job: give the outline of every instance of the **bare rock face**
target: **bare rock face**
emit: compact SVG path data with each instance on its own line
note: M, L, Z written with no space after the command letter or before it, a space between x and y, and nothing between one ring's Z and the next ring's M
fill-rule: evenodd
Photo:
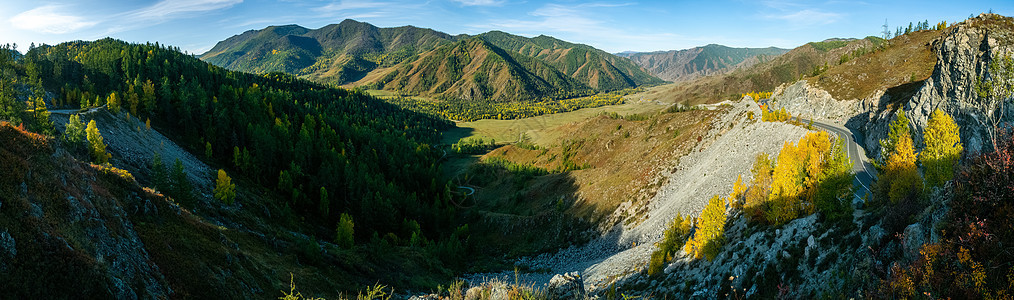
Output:
M994 59L1012 54L1012 29L1014 29L1014 19L993 14L983 14L952 26L943 37L935 41L933 45L937 58L937 63L931 76L918 87L914 95L900 106L886 104L893 102L889 95L882 96L876 108L866 114L857 116L849 123L849 127L858 129L866 133L865 143L870 153L879 153L879 140L886 138L889 123L895 119L898 109L903 109L910 121L914 142L918 145L923 145L922 135L930 114L935 110L939 109L951 115L961 128L960 134L967 153L976 153L991 148L985 124L986 107L975 91L976 82L987 76L989 63ZM1006 105L1004 122L1010 122L1014 117L1010 105Z
M793 84L786 87L780 86L774 90L773 95L772 108L776 110L784 108L795 116L809 119L824 120L843 124L860 110L860 101L856 100L836 100L826 91L812 86L805 80L800 80Z

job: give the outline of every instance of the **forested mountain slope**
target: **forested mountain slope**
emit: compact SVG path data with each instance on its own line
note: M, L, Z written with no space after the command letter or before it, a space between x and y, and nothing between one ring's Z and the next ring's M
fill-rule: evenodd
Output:
M499 31L491 31L477 36L501 48L543 60L562 72L571 76L597 90L615 90L649 84L658 84L663 82L648 73L643 69L627 60L587 45L570 43L548 36L542 35L532 38L528 38Z
M0 128L5 166L24 171L4 177L2 211L14 213L9 204L39 212L29 218L2 218L23 224L6 226L13 255L17 265L5 265L22 279L78 287L77 280L89 278L95 297L176 295L180 297L242 295L258 297L275 294L293 271L326 294L359 289L367 278L383 278L387 284L424 285L428 277L449 275L447 259L463 255L468 226L459 231L448 181L441 178L437 161L442 153L430 146L451 123L396 107L359 92L336 89L277 73L254 75L225 70L158 44L130 44L106 38L95 42L72 42L34 48L16 62L10 56L0 61L1 117L44 135ZM197 176L215 182L216 174L187 174L179 162L143 157L130 159L151 160L150 166L112 166L104 144L98 137L103 130L158 131L218 170L215 190L187 178ZM55 108L95 108L110 116L96 122L83 115L88 134L70 129L55 132L42 101ZM79 199L85 208L96 207L110 235L64 219L66 199ZM55 278L32 270L52 270L52 266L75 260L83 261L80 272ZM32 238L51 234L41 247L67 253L70 260L60 255L33 256ZM123 235L144 245L95 250L88 243L120 244ZM119 261L146 253L151 256L137 258L141 266L160 271L137 273ZM231 196L219 192L223 177L236 184ZM0 291L26 291L15 286L0 285ZM25 151L23 134L36 142ZM416 275L405 277L392 270L412 270ZM63 231L47 229L47 224L58 224ZM75 241L64 251L61 240ZM125 126L103 127L111 122L123 122ZM75 291L54 292L69 296Z
M788 49L784 49L772 47L764 48L735 48L714 44L689 49L651 52L630 52L618 54L619 56L627 58L662 79L675 82L688 81L707 76L726 73L735 69L745 68L774 58L789 51Z
M277 71L293 74L322 83L344 84L383 88L402 93L462 99L503 101L531 97L567 97L572 88L582 89L588 87L596 91L610 91L663 82L627 60L585 45L574 44L543 36L527 38L494 31L475 36L461 35L453 36L440 32L408 26L393 28L379 28L367 23L347 20L339 23L312 30L293 25L252 30L223 41L201 56L203 60L235 70L258 73ZM451 86L482 86L486 84L474 84L475 78L454 74L472 70L448 70L461 66L432 63L433 57L441 57L448 61L472 61L471 51L462 51L457 43L478 37L486 42L484 48L491 46L499 49L497 56L519 61L510 72L493 72L485 79L476 79L493 84L490 91L447 92ZM422 73L443 78L444 86L427 81L421 85L413 83L390 84L392 77L407 75L404 73ZM543 83L532 84L532 75L539 77ZM555 78L557 73L565 75L566 79ZM547 83L554 90L545 90Z
M516 100L537 100L541 98L562 98L571 95L579 95L593 93L590 88L544 62L534 58L506 51L480 38L469 39L443 46L423 54L415 61L406 63L387 71L380 80L373 84L379 89L388 89L423 95L436 95L452 99L473 100L490 100L500 102Z

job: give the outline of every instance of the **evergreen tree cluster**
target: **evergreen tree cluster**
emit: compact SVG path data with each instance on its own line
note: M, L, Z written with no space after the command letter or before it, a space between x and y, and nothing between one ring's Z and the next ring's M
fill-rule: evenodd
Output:
M440 179L437 161L441 153L430 146L451 122L399 108L356 91L331 88L279 73L256 75L230 71L205 63L174 48L156 44L130 44L110 38L91 42L71 42L31 49L19 65L38 74L40 85L56 94L53 105L68 107L108 106L111 111L122 110L142 119L185 147L227 167L231 175L239 174L257 184L273 188L288 207L309 221L333 230L338 225L340 212L356 219L359 238L374 233L398 233L403 219L419 220L423 233L435 239L447 228L451 228L452 209L447 203L451 196L445 180ZM187 203L192 194L178 188L189 184L181 166L168 171L161 159L155 158L155 186L162 185ZM239 201L228 175L219 177L222 188L217 195L227 203ZM16 120L14 112L23 111L25 106L0 109L8 120ZM72 127L67 138L76 143L81 138L80 127ZM4 91L12 90L4 80L0 84ZM0 97L0 103L9 104L10 97ZM92 142L93 135L88 125L87 139ZM7 59L0 66L10 65Z

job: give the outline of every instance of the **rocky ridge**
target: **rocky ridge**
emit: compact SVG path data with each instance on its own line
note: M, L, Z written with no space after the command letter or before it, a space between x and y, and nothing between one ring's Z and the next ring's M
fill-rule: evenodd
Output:
M878 156L880 152L878 141L886 137L889 123L895 119L899 110L903 110L910 121L914 141L919 148L923 144L922 133L932 112L939 109L951 115L961 128L960 136L967 153L977 153L988 149L989 136L985 128L987 111L982 100L975 91L976 82L988 77L988 69L991 61L1014 53L1014 19L993 14L984 14L954 25L932 44L937 61L931 76L927 79L877 91L871 96L861 99L834 99L829 93L802 80L778 87L773 93L772 109L784 108L795 116L812 117L842 124L865 135L865 139L861 141L868 153ZM1014 120L1014 110L1009 105L1002 109L1005 123Z

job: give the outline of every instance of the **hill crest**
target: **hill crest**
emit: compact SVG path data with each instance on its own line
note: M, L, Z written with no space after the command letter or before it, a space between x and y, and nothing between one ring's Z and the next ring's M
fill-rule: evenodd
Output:
M482 95L488 93L468 93L462 94L441 92L452 86L470 86L476 82L450 82L437 85L391 84L393 70L411 70L416 74L426 73L451 75L446 69L418 70L420 66L441 66L440 64L424 63L418 60L429 57L468 53L469 51L447 51L446 47L454 47L455 43L472 39L480 39L494 47L508 53L500 56L526 61L508 69L515 71L490 74L495 77L504 76L508 78L490 78L489 82L506 85L491 88L514 93L503 98L517 99L527 97L524 93L540 96L548 94L544 88L534 88L548 82L556 82L565 87L611 91L664 82L632 62L587 45L571 43L545 35L529 38L498 31L492 31L477 35L452 35L430 29L411 26L382 28L363 22L347 19L338 24L332 24L316 29L307 29L297 25L271 26L261 30L252 30L226 39L201 56L202 60L231 69L255 73L284 72L319 82L340 85L364 85L383 88L395 91L443 96ZM554 77L562 73L568 80L541 78L535 81L530 75L537 74ZM455 57L455 61L470 61L471 57ZM534 86L530 82L543 82ZM469 78L449 76L464 80ZM529 58L539 62L528 62Z

